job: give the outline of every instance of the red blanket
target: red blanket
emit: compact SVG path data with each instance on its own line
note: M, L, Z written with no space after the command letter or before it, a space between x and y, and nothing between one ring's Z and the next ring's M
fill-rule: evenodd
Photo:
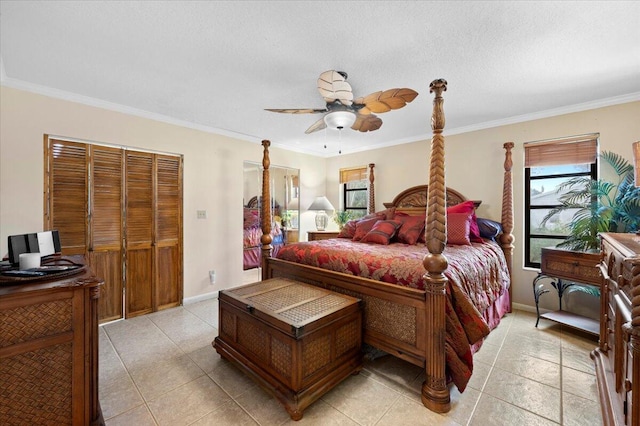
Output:
M450 263L445 273L449 281L447 291L447 325L446 344L447 372L462 393L471 375L473 367L471 346L487 336L491 330L481 314L509 287L509 274L503 251L495 242L486 241L468 246L447 246L444 253ZM386 246L356 242L346 239L332 239L319 241L297 243L283 247L276 256L280 259L305 264L394 284L423 290L425 270L421 260L429 252L424 244L410 245L396 243Z

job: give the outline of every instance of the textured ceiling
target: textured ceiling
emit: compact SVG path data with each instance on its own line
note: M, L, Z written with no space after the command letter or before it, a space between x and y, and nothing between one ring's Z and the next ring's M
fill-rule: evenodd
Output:
M463 1L429 2L301 1L293 2L257 1L194 2L0 1L0 65L3 84L256 141L269 138L274 145L322 156L337 155L339 142L343 153L430 138L431 97L428 87L434 78L445 78L450 84L445 96L446 134L640 99L640 2L591 1L585 2L503 2ZM328 130L307 135L303 132L321 116L267 113L263 108L325 108L324 102L317 91L316 80L321 72L331 69L346 71L356 97L395 87L410 87L420 95L404 108L378 115L384 122L379 130L368 133Z

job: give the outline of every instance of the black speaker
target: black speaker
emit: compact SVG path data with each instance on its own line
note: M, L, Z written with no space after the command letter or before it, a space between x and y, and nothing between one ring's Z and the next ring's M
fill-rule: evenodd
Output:
M31 233L27 234L8 236L8 244L9 260L12 265L15 266L19 265L19 255L23 253L36 253L40 252L40 247L37 233ZM46 231L51 233L51 237L53 244L54 253L61 253L61 245L58 230Z
M59 233L57 230L53 230L52 233L53 240L55 253L61 253L61 245L60 240Z
M20 235L8 236L8 245L9 261L13 266L17 266L19 263L19 255L23 253L28 253L29 249L27 237L27 234ZM37 240L36 243L37 246Z

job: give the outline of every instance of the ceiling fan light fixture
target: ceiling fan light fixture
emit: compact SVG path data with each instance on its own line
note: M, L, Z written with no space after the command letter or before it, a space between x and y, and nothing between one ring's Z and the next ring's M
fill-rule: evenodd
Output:
M356 119L356 115L352 112L346 111L334 111L329 113L324 116L324 121L327 127L337 129L345 128L350 127L354 124Z

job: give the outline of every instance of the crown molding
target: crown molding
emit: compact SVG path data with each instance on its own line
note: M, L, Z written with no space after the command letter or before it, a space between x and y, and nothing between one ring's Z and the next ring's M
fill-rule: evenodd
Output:
M254 143L260 143L262 139L254 136L224 129L216 128L198 124L184 120L177 119L172 117L143 110L119 104L44 86L7 77L2 67L0 78L0 84L7 87L26 91L50 97L126 114L174 125L219 135L226 136Z
M123 105L102 100L7 77L2 60L0 55L0 84L9 87L64 100L153 120L205 132L229 137L259 144L263 138L234 131L206 126L183 120ZM465 126L444 130L444 135L454 135L552 117L631 102L640 101L640 92L632 93L603 99L526 114ZM370 146L365 146L351 150L343 148L342 155L351 154L400 145L430 139L433 134L430 132ZM286 150L319 157L328 158L337 156L342 154L311 152L300 147L275 143L271 146Z
M461 134L525 122L579 112L616 105L638 101L640 101L640 92L634 92L632 93L608 98L577 104L526 114L471 125L448 129L445 127L443 132L444 136ZM410 143L431 139L433 133L429 132L423 134L371 146L365 146L346 152L343 148L343 154L349 154ZM339 154L332 154L324 157L333 157Z
M444 131L445 135L450 135L466 133L474 131L520 123L530 121L558 116L600 108L637 101L640 101L640 91L628 94L577 104L532 113L509 117L503 119L450 129Z

